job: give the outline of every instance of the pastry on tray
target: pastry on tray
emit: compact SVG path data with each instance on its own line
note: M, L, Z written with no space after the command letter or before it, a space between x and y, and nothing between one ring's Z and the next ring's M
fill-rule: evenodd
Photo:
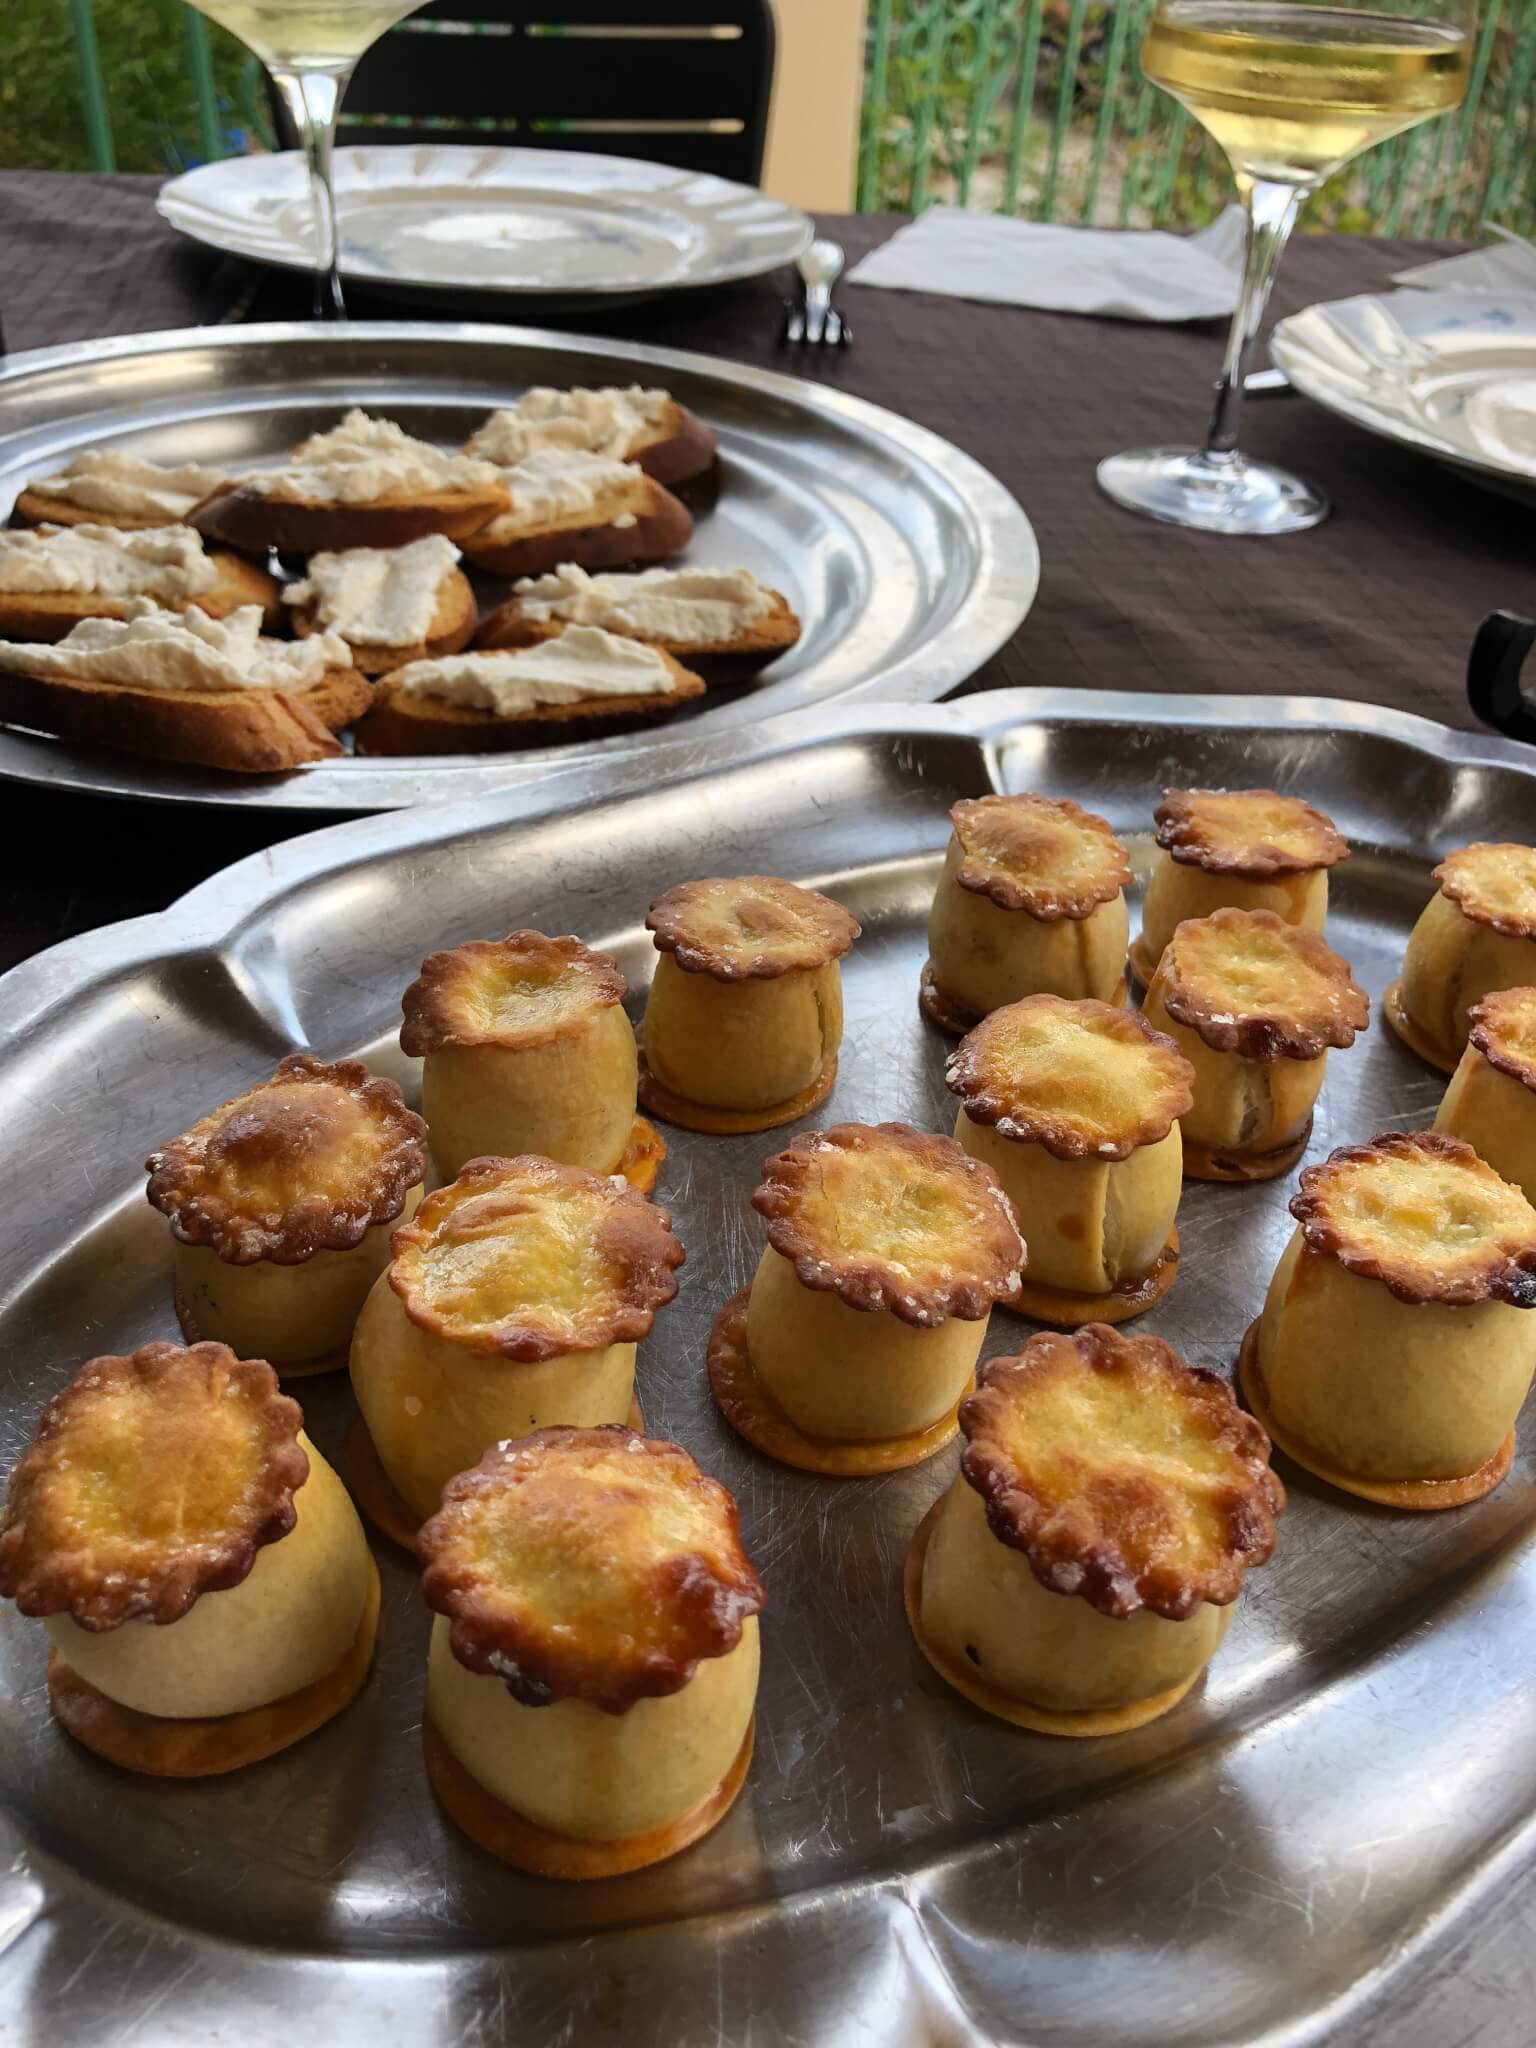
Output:
M756 1131L792 1121L824 1102L835 1082L843 1019L840 960L859 935L860 925L839 903L779 878L754 875L696 880L671 888L651 904L646 918L659 954L647 1001L641 1041L640 1102L652 1114L686 1128L717 1133Z
M1329 896L1329 870L1349 856L1348 842L1324 813L1304 801L1269 790L1168 789L1153 814L1158 852L1143 900L1141 931L1130 952L1130 969L1141 987L1148 985L1176 925L1188 919L1202 918L1223 907L1271 911L1287 923L1318 932L1324 928Z
M1298 1226L1273 1275L1261 1318L1246 1332L1238 1370L1244 1397L1281 1451L1335 1487L1385 1505L1424 1509L1459 1506L1492 1490L1509 1470L1516 1422L1536 1365L1536 1209L1464 1143L1443 1133L1384 1134L1365 1145L1344 1148L1304 1172L1290 1206Z
M259 554L269 549L301 555L369 547L393 548L432 533L459 540L504 511L509 501L503 473L492 464L451 453L408 435L398 424L354 409L336 427L299 443L283 464L226 482L202 499L188 515L188 523L210 538Z
M1504 1179L1520 1187L1528 1199L1536 1204L1536 986L1495 991L1471 1007L1469 1041L1434 1120L1434 1129L1465 1140Z
M1010 1200L1029 1248L1028 1271L1015 1307L1042 1321L1071 1328L1092 1321L1118 1323L1141 1313L1166 1294L1178 1271L1179 1240L1175 1222L1184 1170L1180 1125L1192 1102L1193 1070L1176 1045L1133 1010L1089 999L1073 1001L1043 993L995 1011L966 1037L949 1061L945 1080L961 1103L954 1136L968 1153L991 1166Z
M511 467L540 449L575 450L633 464L666 486L689 482L715 467L718 453L714 434L690 411L663 390L636 386L558 389L540 386L529 390L513 406L493 412L465 445L465 453Z
M1410 934L1400 978L1389 987L1383 1000L1384 1014L1400 1038L1426 1061L1448 1073L1454 1071L1469 1037L1471 1007L1492 991L1536 984L1536 848L1522 844L1477 842L1450 854L1433 872L1439 887Z
M282 1059L270 1079L225 1102L147 1159L149 1203L167 1217L175 1247L175 1309L185 1336L225 1342L241 1356L267 1358L285 1377L343 1368L355 1322L371 1287L388 1263L392 1228L415 1212L424 1179L426 1125L405 1104L399 1087L356 1061L329 1063L300 1052Z
M1106 822L1073 802L1026 793L962 800L949 811L953 830L928 921L929 957L923 971L919 1002L927 1019L957 1038L997 1008L1037 993L1120 1002L1125 998L1124 965L1129 925L1123 890L1132 878L1126 853Z
M0 1591L26 1615L44 1617L50 1642L48 1689L54 1716L74 1739L124 1768L168 1778L228 1772L290 1746L343 1711L368 1676L378 1618L380 1583L355 1510L338 1477L305 1436L300 1407L281 1393L269 1363L239 1359L222 1344L154 1342L127 1356L94 1357L53 1397L14 1473L0 1536Z
M1178 924L1162 954L1143 1006L1149 1022L1173 1039L1194 1070L1193 1105L1181 1118L1186 1176L1210 1181L1272 1179L1293 1165L1306 1148L1330 1048L1346 1049L1368 1024L1369 1000L1353 979L1349 964L1315 932L1284 921L1272 911L1228 908Z
M453 1183L432 1193L393 1238L393 1260L368 1297L352 1341L351 1376L362 1418L353 1436L353 1479L359 1498L379 1527L407 1544L452 1475L472 1465L487 1444L556 1423L586 1426L632 1420L636 1348L659 1308L674 1298L685 1249L671 1232L669 1215L622 1181L536 1156L471 1159Z
M90 525L136 530L184 524L195 505L226 482L223 471L197 464L167 465L122 450L84 450L53 475L29 480L17 498L12 517L25 524Z
M488 1448L472 1468L452 1478L418 1540L423 1595L434 1612L422 1734L429 1778L448 1815L482 1848L537 1877L580 1879L619 1875L674 1855L717 1825L739 1793L751 1757L763 1587L742 1547L736 1503L681 1447L613 1428L551 1428Z
M452 1178L473 1155L539 1154L601 1174L621 1172L645 1193L652 1186L665 1149L654 1128L636 1114L637 1057L634 1033L623 1008L629 985L614 961L571 936L553 938L526 928L497 941L476 940L429 956L403 998L402 1050L423 1059L422 1100L438 1171Z
M489 614L480 627L475 643L482 648L521 647L550 638L572 623L589 625L653 645L711 682L755 673L799 640L801 625L785 599L744 570L721 572L701 568L659 569L594 576L571 562L547 574L521 581L513 598Z
M185 525L133 530L85 524L0 530L0 640L55 643L85 618L123 618L135 597L176 612L193 605L213 618L225 618L242 607L257 605L270 628L280 619L276 579L233 552L205 550L201 536Z
M1136 1729L1173 1709L1195 1685L1221 1642L1247 1572L1270 1558L1285 1498L1263 1429L1240 1409L1225 1379L1189 1365L1164 1341L1095 1324L1070 1335L1037 1334L1018 1356L991 1359L959 1414L965 1441L958 1476L916 1531L905 1573L906 1610L918 1644L939 1675L976 1706L1034 1732L1089 1738Z
M347 643L359 672L373 677L413 662L455 653L468 644L476 629L477 607L472 587L457 566L460 551L442 534L430 534L397 548L361 548L311 555L302 580L287 586L281 595L291 610L293 630L300 638L328 630Z
M359 751L378 754L502 752L550 737L577 736L600 724L659 717L704 692L703 680L657 649L586 626L568 626L557 638L514 652L471 651L411 663L382 677L356 736Z
M508 501L495 517L465 538L464 553L474 566L490 574L512 577L534 576L571 561L587 568L608 569L663 560L681 551L693 533L692 513L665 488L638 468L596 455L546 448L507 469L498 470Z
M849 1124L804 1134L766 1163L752 1204L768 1221L768 1240L752 1283L724 1305L711 1334L707 1366L714 1398L733 1428L768 1455L805 1470L846 1475L876 1474L916 1463L953 1439L959 1399L971 1386L993 1303L1015 1299L1026 1250L1007 1199L991 1169L965 1154L953 1140L892 1122L875 1127Z
M218 621L196 608L170 613L146 597L126 600L123 619L87 618L53 644L0 642L0 719L78 742L154 758L244 773L272 773L337 756L343 751L333 734L359 717L370 701L370 685L354 668L347 644L327 633L296 643L261 636L261 611L251 604Z

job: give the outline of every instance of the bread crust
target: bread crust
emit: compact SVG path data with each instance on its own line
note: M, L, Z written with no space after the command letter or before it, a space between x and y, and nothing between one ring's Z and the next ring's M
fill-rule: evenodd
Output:
M294 1496L309 1475L309 1459L297 1439L303 1420L298 1404L281 1393L273 1367L262 1361L241 1361L224 1344L202 1343L185 1348L163 1341L90 1360L46 1406L31 1445L13 1473L0 1541L0 1591L30 1617L66 1613L88 1632L104 1633L136 1619L166 1625L185 1615L202 1593L234 1587L249 1575L260 1549L287 1534L298 1519ZM230 1490L221 1525L192 1538L162 1514L159 1530L93 1526L93 1481L112 1450L114 1431L91 1414L104 1399L141 1407L147 1427L164 1433L167 1444L183 1431L193 1441L180 1452L184 1464L195 1460L199 1411L227 1424L237 1403L257 1452L247 1484ZM148 1491L151 1475L130 1471L126 1484L139 1477Z
M403 993L400 1045L408 1055L420 1057L449 1046L492 1046L529 1050L550 1044L582 1020L572 1010L534 1023L489 1022L465 999L484 967L496 965L554 976L574 969L588 995L588 1012L622 1004L629 992L628 981L612 958L589 947L573 934L555 938L525 927L498 941L476 940L427 956L417 980Z
M934 1327L949 1319L982 1321L996 1302L1015 1299L1027 1253L1011 1205L991 1168L967 1154L954 1140L893 1121L876 1126L845 1124L803 1134L763 1163L763 1180L751 1197L754 1208L769 1221L769 1244L792 1264L803 1287L833 1293L855 1311L888 1312L913 1327ZM942 1255L918 1272L915 1257L884 1256L859 1243L861 1214L879 1204L883 1177L903 1188L926 1181L948 1207L947 1223L953 1235ZM843 1227L829 1230L818 1209L831 1210ZM830 1172L834 1177L830 1189L821 1185Z
M0 593L0 640L53 644L61 640L78 624L88 618L127 619L130 599L119 596L94 596L87 593ZM282 610L276 578L233 552L213 550L208 554L218 571L218 583L177 606L165 605L164 610L199 609L215 619L223 619L239 608L254 604L262 609L264 632L278 624Z
M640 442L626 459L660 484L667 486L690 482L714 469L718 461L718 445L714 433L689 409L670 397L662 422L651 439Z
M841 905L823 895L775 876L707 877L675 885L652 902L644 919L659 952L670 953L684 972L701 973L723 982L774 979L792 971L814 970L844 956L861 933L859 922ZM756 944L742 934L731 910L749 910L762 939Z
M1486 996L1470 1008L1470 1042L1488 1063L1526 1088L1536 1093L1536 987L1522 987L1497 991Z
M1176 927L1156 971L1155 984L1170 1018L1194 1031L1209 1048L1256 1062L1317 1059L1330 1048L1348 1048L1369 1022L1369 999L1353 979L1349 963L1331 949L1319 934L1288 923L1270 910L1252 911L1226 906L1203 919L1187 920ZM1246 933L1283 956L1289 970L1285 989L1269 1005L1240 1008L1232 989L1202 981L1199 958L1240 940Z
M993 1359L982 1371L978 1388L960 1407L962 1477L984 1500L988 1525L999 1541L1022 1554L1042 1587L1081 1598L1103 1615L1122 1619L1144 1609L1173 1621L1186 1620L1202 1603L1225 1607L1238 1597L1248 1568L1264 1563L1272 1553L1285 1490L1269 1465L1270 1441L1259 1423L1240 1409L1228 1381L1214 1372L1190 1366L1163 1340L1091 1323L1071 1334L1036 1334L1017 1356ZM1134 1438L1120 1446L1100 1436L1063 1445L1063 1469L1051 1471L1051 1444L1035 1440L1029 1413L1055 1380L1108 1384L1127 1404L1179 1413L1192 1445L1187 1481L1168 1475L1179 1448L1163 1445L1144 1456ZM1196 1500L1215 1524L1202 1535L1205 1558L1178 1558L1156 1539L1176 1516L1180 1494ZM1203 1468L1193 1460L1196 1444L1208 1454Z
M413 645L393 646L347 639L358 672L370 678L386 674L415 661L438 658L461 651L475 635L478 613L474 591L463 573L456 568L449 571L440 587L437 605L427 636ZM295 636L302 639L328 629L319 626L313 607L290 607L290 620Z
M799 641L802 624L781 593L770 591L775 609L748 631L732 641L703 643L661 639L612 627L604 628L660 650L710 680L755 673ZM487 650L518 649L558 638L569 622L562 619L530 619L523 615L523 601L516 596L487 614L475 635L475 647Z
M426 697L410 697L400 690L395 671L383 676L374 687L370 706L359 722L355 736L359 753L385 755L501 752L540 741L544 728L576 724L587 730L619 722L664 716L675 706L703 694L706 686L701 678L663 654L673 675L675 687L668 695L605 696L540 706L507 715Z
M1178 864L1198 866L1207 872L1261 880L1331 868L1349 856L1349 844L1327 815L1305 801L1265 788L1239 791L1167 788L1153 814L1156 842Z
M202 499L185 521L207 537L244 551L263 555L271 548L285 554L305 555L361 547L392 548L435 533L459 542L495 517L507 505L505 487L421 494L354 504L331 503L262 493L245 484L232 483Z
M663 560L681 551L692 536L694 521L686 506L658 482L637 476L633 487L610 507L601 507L562 524L523 526L512 513L493 519L463 539L463 554L474 566L489 574L511 577L540 575L569 562L590 570L618 569ZM630 523L621 526L616 520L627 515Z
M1031 792L961 800L948 813L963 857L954 877L963 889L986 897L1004 911L1022 911L1039 920L1085 920L1102 904L1113 900L1133 878L1128 856L1106 821L1069 799L1051 799ZM1076 873L1063 873L1063 864L1077 854Z
M1536 939L1536 849L1513 842L1473 842L1447 856L1432 872L1443 894L1456 904L1464 916L1510 938Z

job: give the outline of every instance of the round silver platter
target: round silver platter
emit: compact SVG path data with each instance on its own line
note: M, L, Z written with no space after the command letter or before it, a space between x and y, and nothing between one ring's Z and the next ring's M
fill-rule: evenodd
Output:
M48 473L88 446L131 449L160 460L226 466L234 474L269 462L353 405L394 418L415 435L452 445L531 385L663 384L716 430L723 455L719 501L702 513L683 562L748 568L786 596L806 627L801 642L752 685L712 689L699 708L641 734L540 747L505 757L347 758L271 778L244 778L92 751L12 728L0 730L0 778L129 797L293 811L366 812L459 798L672 741L846 699L935 700L967 679L1023 622L1039 582L1039 550L1026 514L991 474L948 442L886 410L807 381L705 356L515 327L356 321L335 327L288 323L165 332L21 354L0 366L0 514L28 477Z

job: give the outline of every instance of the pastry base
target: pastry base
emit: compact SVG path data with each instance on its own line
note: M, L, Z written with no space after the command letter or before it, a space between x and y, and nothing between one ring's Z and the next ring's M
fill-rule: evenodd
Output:
M919 1007L924 1018L951 1037L963 1038L983 1020L983 1013L977 1013L958 1003L943 992L935 979L932 962L927 960L922 970L919 989ZM1128 998L1128 984L1123 976L1108 999L1112 1007L1124 1007Z
M1183 1173L1185 1178L1210 1182L1262 1182L1278 1177L1289 1170L1303 1156L1312 1135L1313 1119L1310 1115L1305 1126L1296 1138L1268 1152L1245 1154L1227 1148L1211 1146L1187 1136L1183 1137Z
M280 1380L303 1378L346 1369L349 1361L349 1347L339 1347L331 1352L310 1359L281 1363L270 1361ZM178 1323L188 1345L207 1340L207 1333L202 1331L179 1290L174 1295L174 1308Z
M1174 1226L1156 1262L1147 1274L1100 1295L1081 1295L1024 1280L1017 1296L1001 1305L1018 1314L1062 1329L1075 1329L1092 1322L1117 1324L1141 1315L1164 1297L1177 1277L1180 1260L1180 1233Z
M951 1442L958 1433L958 1404L923 1431L888 1439L859 1441L818 1438L802 1432L774 1401L757 1377L746 1343L747 1310L751 1289L747 1286L727 1301L715 1320L707 1347L707 1369L712 1395L722 1415L735 1432L767 1456L791 1467L826 1476L872 1476L906 1468L928 1459Z
M626 1146L614 1171L641 1193L648 1194L654 1189L661 1167L667 1155L667 1145L650 1120L636 1114Z
M763 1109L739 1110L697 1103L671 1092L650 1073L642 1046L639 1055L638 1097L642 1107L669 1124L709 1135L748 1134L793 1122L821 1105L832 1091L838 1068L836 1056L813 1083L788 1100Z
M1413 1052L1428 1064L1447 1074L1453 1074L1459 1063L1460 1053L1445 1051L1427 1037L1413 1021L1403 1005L1400 978L1393 981L1382 998L1382 1014L1400 1040Z
M919 1621L923 1570L934 1525L944 1501L942 1494L920 1521L907 1552L903 1572L903 1591L906 1614L915 1642L934 1671L970 1703L1016 1727L1039 1733L1079 1739L1109 1736L1137 1729L1169 1712L1183 1700L1204 1675L1205 1665L1177 1686L1121 1708L1100 1710L1056 1711L1033 1706L984 1682L969 1668L959 1666L925 1638Z
M421 1525L393 1485L383 1467L364 1417L360 1412L355 1415L349 1431L343 1467L344 1480L356 1506L374 1528L414 1557L416 1538ZM627 1426L643 1436L644 1422L638 1398L633 1396L626 1420Z
M46 1667L50 1703L56 1720L74 1740L117 1766L143 1774L169 1778L198 1778L226 1773L260 1761L300 1741L340 1713L361 1690L372 1661L380 1610L380 1582L377 1566L370 1555L364 1607L354 1639L337 1666L312 1684L275 1702L227 1716L184 1719L142 1713L111 1700L71 1668L55 1650Z
M1273 1444L1298 1466L1337 1489L1380 1505L1420 1511L1444 1510L1468 1504L1490 1493L1504 1479L1512 1462L1516 1440L1514 1430L1486 1464L1464 1477L1423 1480L1371 1480L1339 1471L1320 1458L1306 1444L1276 1423L1268 1405L1267 1392L1258 1357L1259 1318L1246 1331L1238 1357L1237 1380L1244 1403L1269 1435Z
M1145 994L1156 971L1158 959L1145 944L1144 936L1139 934L1128 950L1127 961L1127 973L1129 981L1138 994Z
M742 1789L754 1747L754 1723L750 1723L736 1758L716 1789L681 1819L649 1832L612 1841L583 1840L548 1830L494 1797L468 1772L440 1738L429 1712L423 1716L423 1747L428 1779L438 1800L450 1819L479 1847L518 1870L537 1877L581 1881L627 1874L674 1856L708 1834L728 1812Z

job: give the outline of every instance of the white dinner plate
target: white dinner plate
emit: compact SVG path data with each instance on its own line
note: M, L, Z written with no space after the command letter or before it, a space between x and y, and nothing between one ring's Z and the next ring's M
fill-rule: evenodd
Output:
M1310 307L1278 324L1271 343L1272 356L1298 390L1325 407L1386 439L1419 449L1467 472L1490 487L1536 503L1536 293L1414 290L1363 296Z
M343 275L354 282L417 290L548 296L560 300L631 297L752 277L794 261L814 234L808 217L754 189L709 175L627 158L553 150L402 143L341 148L335 158ZM312 268L311 213L306 173L299 153L285 152L209 162L166 183L158 198L159 213L178 230L221 250L287 269Z

